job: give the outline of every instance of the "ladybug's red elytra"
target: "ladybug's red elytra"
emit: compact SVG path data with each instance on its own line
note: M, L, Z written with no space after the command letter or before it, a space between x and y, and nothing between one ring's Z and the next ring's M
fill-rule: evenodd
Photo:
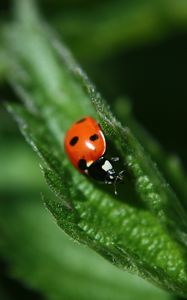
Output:
M73 124L67 132L65 136L64 142L65 150L71 162L78 171L87 175L101 182L108 184L114 184L115 188L115 194L117 194L116 189L116 183L123 180L124 169L117 174L112 165L112 162L118 161L120 159L117 157L111 158L110 160L105 157L106 147L106 143L104 135L99 124L91 117L87 116L78 121Z

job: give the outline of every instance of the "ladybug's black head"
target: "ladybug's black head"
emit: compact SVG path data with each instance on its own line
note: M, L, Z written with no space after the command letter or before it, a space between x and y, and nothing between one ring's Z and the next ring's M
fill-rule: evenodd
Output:
M95 179L96 180L103 182L107 184L114 184L115 190L115 194L117 194L116 187L116 183L123 180L123 177L124 171L117 173L116 172L113 167L112 164L112 158L111 161L106 158L103 156L101 157L90 165L87 169L88 175ZM115 158L114 157L113 161L117 161L119 159Z

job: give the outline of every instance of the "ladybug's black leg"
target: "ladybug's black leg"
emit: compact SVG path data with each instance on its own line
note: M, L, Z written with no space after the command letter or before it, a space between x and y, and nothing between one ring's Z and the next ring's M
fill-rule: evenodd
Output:
M121 170L123 171L120 171L118 175L120 179L121 177L123 180L123 176L125 172L125 170Z
M114 157L110 158L110 160L111 162L115 162L119 161L119 157Z
M125 170L123 170L119 172L116 177L116 180L119 181L123 183L124 176Z
M117 175L114 181L114 193L116 197L118 193L117 192L117 185L118 177Z
M87 166L86 161L85 159L80 159L78 163L78 165L79 169L83 171L87 170Z
M120 171L118 174L117 174L115 179L114 182L114 194L117 195L117 184L119 181L122 182L124 177L125 170Z

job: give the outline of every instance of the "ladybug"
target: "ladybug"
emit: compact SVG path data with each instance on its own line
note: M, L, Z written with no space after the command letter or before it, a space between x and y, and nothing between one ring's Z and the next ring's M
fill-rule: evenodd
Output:
M114 184L115 194L117 194L116 187L116 183L123 180L124 169L118 173L114 170L112 162L120 161L118 157L114 157L109 160L105 157L106 149L106 143L104 135L99 124L91 117L87 116L78 121L73 124L67 132L65 136L64 143L65 150L71 162L76 169L80 172L91 177L96 180L108 184Z

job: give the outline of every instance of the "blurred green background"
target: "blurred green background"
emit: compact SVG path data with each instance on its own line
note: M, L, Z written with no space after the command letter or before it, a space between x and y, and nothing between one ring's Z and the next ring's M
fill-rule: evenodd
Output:
M58 33L59 37L63 39L100 91L117 113L120 102L130 99L132 103L135 116L142 124L164 147L168 152L177 154L182 160L183 164L187 165L186 121L187 103L186 72L187 66L187 0L143 0L139 1L121 0L112 1L58 0L38 0L37 3L44 18ZM11 118L1 104L0 113L0 220L0 299L140 299L149 294L149 299L174 298L150 285L137 277L125 274L110 265L91 251L75 244L62 234L47 211L42 206L40 196L41 191L49 192L42 178L36 157L21 136ZM0 100L18 101L15 95L3 78L3 66L0 66ZM12 1L1 0L0 5L0 26L11 20L13 7ZM49 245L46 252L42 250L44 244Z

